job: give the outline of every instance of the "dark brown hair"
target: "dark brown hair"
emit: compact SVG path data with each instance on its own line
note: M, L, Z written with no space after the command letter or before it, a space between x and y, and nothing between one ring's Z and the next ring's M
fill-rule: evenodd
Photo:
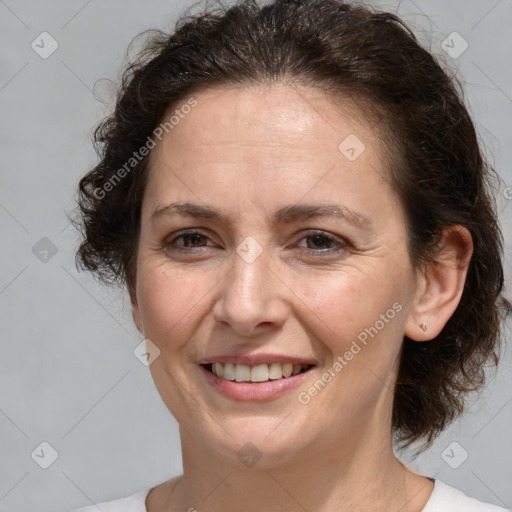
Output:
M416 269L436 259L435 248L445 227L458 224L467 228L473 237L474 250L460 304L438 337L423 344L405 338L395 392L393 419L394 436L405 446L419 439L427 445L463 410L465 394L484 385L484 365L497 362L501 337L501 321L512 307L501 294L503 286L502 239L491 194L492 178L499 178L483 159L475 128L464 104L459 82L447 74L432 55L422 47L408 27L395 15L335 0L277 0L261 6L254 0L245 0L230 7L216 6L198 15L183 17L172 34L151 30L142 50L125 70L117 96L115 111L96 128L94 142L101 161L80 181L77 225L84 235L76 257L79 267L90 270L106 283L124 283L133 291L142 199L148 167L148 155L126 172L126 164L138 149L145 145L169 109L208 86L247 86L279 81L321 88L335 97L355 98L365 110L380 113L379 127L398 157L389 156L389 177L400 199L407 217L409 254Z

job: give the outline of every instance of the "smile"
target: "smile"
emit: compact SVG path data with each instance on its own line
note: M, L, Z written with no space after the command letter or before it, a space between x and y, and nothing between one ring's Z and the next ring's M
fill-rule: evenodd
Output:
M218 377L229 381L258 383L281 379L285 379L299 374L305 372L313 366L309 364L275 363L265 363L252 366L243 364L223 363L214 363L201 365Z
M275 399L302 384L316 365L299 362L283 362L262 362L262 356L245 358L254 364L247 364L232 362L222 362L225 358L218 357L216 362L201 362L198 367L208 387L228 399L239 401L265 401Z

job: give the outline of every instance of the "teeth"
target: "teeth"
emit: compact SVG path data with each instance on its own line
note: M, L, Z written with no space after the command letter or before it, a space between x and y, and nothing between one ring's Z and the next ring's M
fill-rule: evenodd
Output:
M229 363L225 365L224 366L224 371L223 378L227 380L235 380L235 368L233 364ZM223 365L219 363L218 363L216 364L220 364L221 367Z
M282 370L282 365L278 363L271 363L269 367L269 379L278 379L282 378L283 375Z
M282 371L283 377L288 377L292 375L293 368L293 364L289 363L285 363L283 366Z
M246 365L236 365L235 368L235 380L238 382L250 382L251 380L251 367Z
M218 363L214 363L214 373L220 377L223 377L224 375L224 368L222 364Z
M287 363L283 364L279 363L262 364L254 366L240 364L240 365L229 363L212 363L212 373L227 380L242 382L265 382L269 380L275 380L288 377L299 374L302 370L307 369L309 365Z
M269 368L267 364L263 364L256 366L252 367L251 372L251 379L249 379L253 382L263 382L268 380L269 378Z

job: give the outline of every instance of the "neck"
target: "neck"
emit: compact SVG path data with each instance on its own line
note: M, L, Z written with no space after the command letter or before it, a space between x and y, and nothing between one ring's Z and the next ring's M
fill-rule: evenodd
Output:
M265 456L251 468L245 467L237 460L227 457L223 458L199 443L186 431L181 432L184 474L168 485L158 501L162 507L157 506L155 498L148 512L183 510L216 512L234 510L248 512L281 512L285 510L314 510L318 512L350 512L399 510L403 512L420 512L427 502L433 487L431 481L412 472L397 460L394 454L389 436L369 436L369 432L360 432L351 443L335 444L338 448L333 451L333 439L326 439L324 447L316 445L314 451L302 453L280 464L274 460L265 463Z

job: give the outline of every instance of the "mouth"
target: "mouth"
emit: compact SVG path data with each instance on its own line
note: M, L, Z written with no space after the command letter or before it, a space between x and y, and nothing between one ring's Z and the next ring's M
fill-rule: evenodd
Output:
M251 365L215 362L217 363L200 364L201 366L214 375L221 379L229 381L239 382L262 383L272 381L287 379L309 371L316 365L310 364L278 363L265 363L251 366Z
M267 401L279 398L305 382L311 372L316 368L316 364L307 364L295 362L274 362L262 363L261 359L253 364L239 364L232 362L203 362L199 364L200 371L208 388L228 399L238 401Z

